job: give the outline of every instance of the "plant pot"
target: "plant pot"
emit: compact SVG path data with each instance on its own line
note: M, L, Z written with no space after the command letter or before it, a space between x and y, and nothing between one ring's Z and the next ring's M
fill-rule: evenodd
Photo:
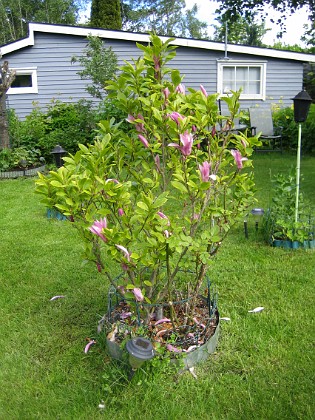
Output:
M307 240L302 242L296 241L284 240L274 239L271 243L273 247L280 247L288 249L297 249L302 248L306 249L315 247L315 240Z
M57 210L56 209L48 208L46 213L47 217L47 218L52 219L63 220L67 220L67 217L65 216Z

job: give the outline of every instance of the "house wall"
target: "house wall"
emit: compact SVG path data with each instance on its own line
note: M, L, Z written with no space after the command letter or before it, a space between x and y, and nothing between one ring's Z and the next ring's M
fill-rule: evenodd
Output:
M81 99L95 100L84 90L89 81L81 80L77 73L81 68L78 63L71 64L71 56L80 56L87 43L84 37L69 35L64 35L35 32L35 45L8 54L4 57L8 60L11 68L32 67L37 67L38 87L38 93L8 95L8 104L10 108L14 108L18 116L23 118L31 112L35 104L43 108L50 104L52 100L60 100L66 102L77 101ZM231 53L228 58L235 59L257 61L267 61L267 88L265 101L241 101L241 107L246 108L257 103L263 106L280 102L286 106L293 104L291 98L295 96L302 88L303 66L302 62L265 57ZM175 58L170 64L173 68L178 68L185 77L183 82L187 88L199 89L199 85L203 84L209 93L217 93L217 60L223 58L224 52L206 50L195 48L179 47ZM143 54L133 41L113 40L106 40L105 45L111 46L117 55L119 65L122 65L124 60L135 58Z

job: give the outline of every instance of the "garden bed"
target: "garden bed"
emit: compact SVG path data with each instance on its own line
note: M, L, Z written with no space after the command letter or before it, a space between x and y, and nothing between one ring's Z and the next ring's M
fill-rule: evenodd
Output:
M25 169L20 168L16 168L9 171L6 171L0 172L0 178L16 178L26 176L36 176L38 172L44 172L46 168L46 165L42 165L38 167L29 168Z

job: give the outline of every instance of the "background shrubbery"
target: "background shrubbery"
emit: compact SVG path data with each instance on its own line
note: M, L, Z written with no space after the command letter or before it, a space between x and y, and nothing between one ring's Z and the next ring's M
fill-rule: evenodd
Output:
M64 103L60 101L56 101L52 102L47 111L43 112L37 107L22 121L19 120L13 110L10 110L10 116L9 120L11 144L12 148L23 148L19 150L36 150L36 154L44 157L47 163L54 161L50 151L58 144L70 153L75 153L78 149L78 143L88 144L92 142L96 134L97 125L102 119L106 119L114 117L116 121L121 121L124 128L128 131L128 126L125 120L126 116L116 107L114 100L108 99L104 99L97 108L93 108L91 101L82 100L76 103ZM283 146L285 150L296 150L298 133L298 124L294 123L293 107L279 108L278 106L273 113L274 125L283 127ZM312 104L310 110L307 121L302 124L302 147L303 153L315 153L315 104Z
M46 112L42 112L37 106L22 122L17 117L14 110L10 110L9 121L11 145L12 148L23 147L30 149L39 149L42 155L48 163L54 161L51 153L52 149L58 144L70 153L75 153L78 149L78 143L86 144L91 143L95 136L98 122L105 119L114 117L118 121L125 119L117 108L114 101L105 99L96 110L93 106L91 101L82 100L76 103L64 103L60 101L53 101Z
M293 107L288 107L284 108L279 108L273 112L273 118L275 126L283 126L282 136L283 134L283 146L285 150L296 150L297 146L298 132L298 124L294 120L294 114ZM303 153L315 153L315 104L312 104L310 108L309 114L306 122L302 123L302 149Z

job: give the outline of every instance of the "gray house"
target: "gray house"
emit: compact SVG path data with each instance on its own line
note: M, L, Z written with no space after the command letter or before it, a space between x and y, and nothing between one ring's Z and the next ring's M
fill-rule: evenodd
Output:
M111 46L116 54L120 65L126 60L138 57L142 53L136 46L136 42L148 43L148 35L142 34L70 26L30 23L28 37L1 47L2 58L9 61L10 68L15 69L17 76L15 84L8 92L8 106L15 109L18 116L22 118L31 112L35 103L43 108L53 100L60 100L66 102L76 101L80 99L92 99L85 89L87 81L81 80L77 73L80 68L79 64L71 64L71 56L80 56L87 43L86 38L89 34L103 38L107 46ZM302 89L303 63L315 63L315 55L262 48L234 45L189 39L178 38L172 43L178 46L177 54L171 65L179 69L184 78L184 86L198 89L201 83L209 93L219 93L224 96L231 90L243 89L241 97L242 107L248 107L254 104L267 105L274 102L284 106L292 105L292 98Z

